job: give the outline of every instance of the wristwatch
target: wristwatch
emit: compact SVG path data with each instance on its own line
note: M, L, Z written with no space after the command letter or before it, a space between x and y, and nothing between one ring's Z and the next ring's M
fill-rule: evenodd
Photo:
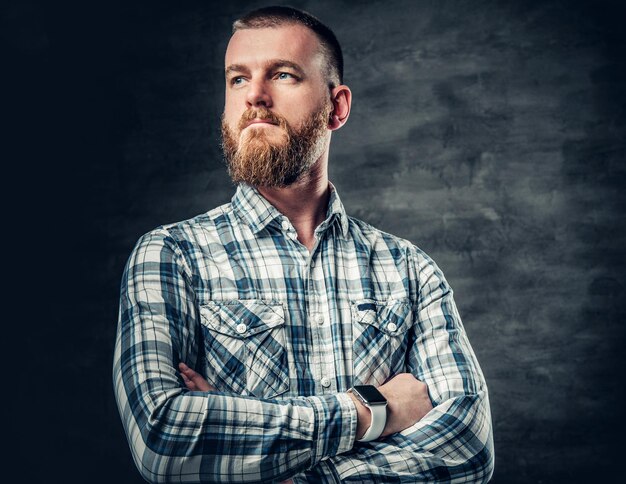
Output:
M353 393L363 405L369 408L371 415L371 424L363 436L359 441L364 442L375 440L379 437L385 428L387 413L387 400L378 390L374 385L355 385L348 391Z

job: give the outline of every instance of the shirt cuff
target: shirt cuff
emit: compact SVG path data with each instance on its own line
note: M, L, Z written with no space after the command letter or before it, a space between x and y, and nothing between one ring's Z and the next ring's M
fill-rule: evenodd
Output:
M349 451L353 447L356 437L357 413L353 400L345 393L340 393L333 395L325 396L307 397L312 405L315 415L316 428L313 437L314 443L312 449L311 467L317 465L322 459L340 454Z

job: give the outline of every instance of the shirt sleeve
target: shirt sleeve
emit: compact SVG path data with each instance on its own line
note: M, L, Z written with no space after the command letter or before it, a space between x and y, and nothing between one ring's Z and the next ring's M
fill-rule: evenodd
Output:
M490 410L487 387L480 367L469 342L453 299L453 293L436 263L419 253L420 262L416 266L416 277L420 281L411 336L413 342L407 353L407 371L427 384L434 408L417 423L401 432L376 441L364 443L357 442L351 450L341 455L328 458L316 466L297 475L293 482L385 482L486 482L491 478L494 467L494 451Z
M135 247L126 266L122 280L119 319L113 365L113 380L118 408L135 463L144 478L151 482L265 482L280 481L318 464L321 460L352 448L356 430L356 409L346 393L320 397L304 397L268 400L216 392L190 392L184 386L177 370L179 361L194 362L198 359L198 310L192 284L192 272L181 249L166 229L158 229L141 238Z

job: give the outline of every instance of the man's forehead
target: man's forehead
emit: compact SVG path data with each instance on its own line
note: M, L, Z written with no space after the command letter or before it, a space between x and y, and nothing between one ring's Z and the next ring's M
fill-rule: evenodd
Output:
M321 67L323 60L323 55L320 43L314 32L307 28L298 24L290 24L270 28L244 29L237 30L230 39L225 56L225 67L227 68L232 65L245 65L251 67L268 63L272 59L282 59L290 61L305 68L310 65L312 67Z

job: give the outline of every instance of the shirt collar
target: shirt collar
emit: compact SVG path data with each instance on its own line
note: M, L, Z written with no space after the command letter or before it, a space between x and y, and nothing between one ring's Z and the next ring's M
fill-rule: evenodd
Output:
M232 199L232 205L237 214L244 222L248 224L254 234L257 234L269 225L274 222L279 226L281 221L285 217L271 203L260 194L256 188L245 183L240 183L237 188L236 192ZM329 183L330 191L330 196L325 220L320 225L316 230L319 234L336 224L342 236L346 236L348 232L348 218L343 205L340 199L336 189L332 183Z
M330 191L330 195L326 217L326 220L317 228L320 232L336 224L342 236L346 237L348 233L348 217L342 202L334 185L329 182Z

